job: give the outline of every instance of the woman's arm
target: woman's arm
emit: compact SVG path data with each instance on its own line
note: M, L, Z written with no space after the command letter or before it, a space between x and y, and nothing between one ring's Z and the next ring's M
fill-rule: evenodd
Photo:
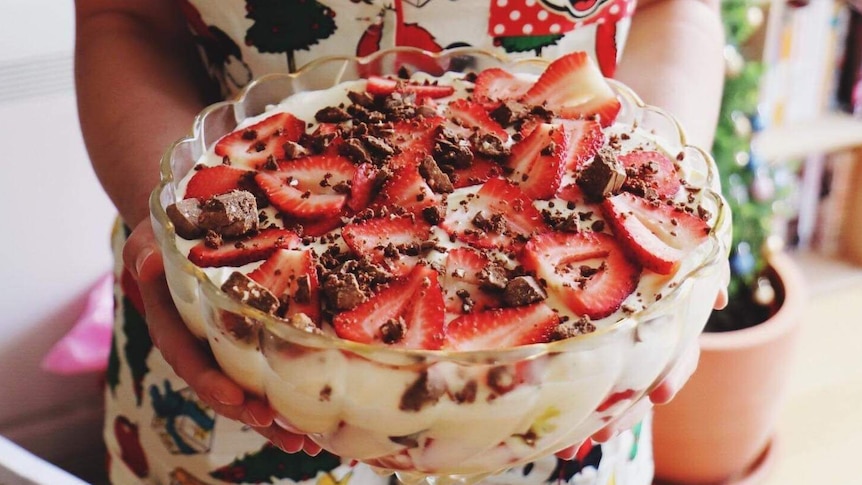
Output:
M194 117L206 103L207 84L203 80L200 62L175 2L171 0L148 0L144 2L131 2L112 0L76 0L76 82L79 116L86 145L94 168L102 184L125 222L132 228L148 216L147 198L159 180L158 161L170 143L187 133Z
M664 108L676 116L685 128L690 142L708 150L711 148L720 105L724 74L724 62L723 55L724 37L719 8L720 0L640 0L618 70L616 77L634 89L647 103Z

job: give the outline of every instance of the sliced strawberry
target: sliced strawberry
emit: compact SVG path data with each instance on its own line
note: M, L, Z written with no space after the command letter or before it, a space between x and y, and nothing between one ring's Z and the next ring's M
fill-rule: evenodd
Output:
M276 250L282 248L292 248L300 245L300 237L294 232L288 230L276 228L263 229L256 234L234 241L226 241L217 248L210 247L203 241L192 247L189 253L189 260L200 267L219 267L228 266L237 267L249 263L266 259Z
M465 351L498 349L538 343L548 342L560 322L557 314L543 301L527 306L496 309L462 316L449 323L446 328L446 347L454 350Z
M253 172L246 170L225 165L215 165L217 166L204 167L194 172L188 183L184 197L187 199L191 198L206 199L219 195L227 193L233 190L244 189L255 184L250 183Z
M622 248L611 235L603 233L584 232L580 233L548 233L536 236L525 247L523 257L524 266L547 284L548 293L560 298L574 313L596 319L605 317L616 311L637 286L641 269L627 259Z
M517 186L506 180L492 177L475 194L467 195L465 199L468 203L464 205L450 204L453 208L449 211L441 225L453 237L476 247L510 249L518 247L528 240L532 235L548 231L540 213L532 204L531 200Z
M425 349L432 350L442 348L444 333L444 313L442 291L439 284L437 272L426 265L418 265L403 279L395 281L364 302L353 309L336 315L332 323L337 335L342 338L363 343L381 343L395 348Z
M432 153L435 141L440 127L444 123L445 117L422 117L400 121L393 123L393 134L389 139L390 143L395 147L402 152L406 152L410 151L421 154L419 155Z
M529 80L520 78L505 70L498 68L491 68L482 71L478 74L474 83L473 99L484 106L488 109L492 109L502 102L512 100L517 100L522 96L531 88L532 84Z
M346 244L357 254L369 257L372 262L382 265L396 275L403 275L409 273L418 262L422 243L428 240L430 233L430 226L421 219L408 216L392 218L388 217L372 219L346 225L342 229L342 236Z
M424 209L442 205L442 196L434 193L426 181L419 172L416 158L411 158L402 167L397 169L392 176L383 185L378 195L370 206L378 209L385 206L390 209L397 208L402 209L406 212L421 216Z
M709 233L709 227L702 219L675 206L659 201L652 201L624 192L604 200L601 207L614 232L637 261L645 267L660 274L669 274L676 270L680 262L688 252L706 240Z
M337 191L335 187L346 186L352 180L355 170L354 165L344 157L328 155L316 155L279 163L279 170L275 172L260 172L255 175L255 180L273 206L283 213L300 218L330 218L340 214L347 200L347 193Z
M617 157L624 166L628 175L623 188L642 196L653 191L661 198L670 199L681 189L681 182L673 161L663 153L652 151L635 151Z
M508 178L517 184L527 196L536 199L549 199L557 192L562 178L564 167L563 157L567 148L565 132L560 126L544 123L539 125L525 138L513 146L509 157L506 163L511 170Z
M500 296L482 288L481 274L491 264L488 258L478 252L468 248L462 247L448 250L443 277L443 282L446 311L458 314L471 313L501 306Z
M560 188L555 196L559 198L568 202L572 202L577 204L584 202L584 195L580 187L576 183L571 183L560 187Z
M457 124L475 131L481 134L490 134L499 138L504 141L508 139L508 133L500 124L491 118L486 110L481 104L463 99L459 99L452 101L447 107L448 117Z
M366 90L370 93L376 95L388 95L394 92L411 93L420 98L430 98L435 99L449 96L454 93L454 86L426 83L428 84L411 82L378 76L370 76L367 81Z
M287 305L285 317L303 313L316 322L320 317L319 283L315 266L314 252L310 249L278 249L257 268L247 275L248 277L270 290L282 303Z
M582 119L577 120L566 120L561 122L567 137L567 144L564 158L565 170L575 172L585 163L592 159L604 144L605 140L605 136L600 124L594 120Z
M615 120L621 105L610 85L606 81L597 65L585 52L575 52L558 58L549 65L536 82L523 96L522 101L531 105L544 105L559 115L566 118L587 118L596 116L602 126L609 126Z
M459 188L481 184L492 178L501 177L504 168L498 163L483 157L475 156L472 162L468 167L462 168L457 168L449 176L454 188Z
M342 225L342 217L340 214L334 216L305 219L289 217L283 217L284 227L294 230L303 236L307 236L318 237L326 234Z
M376 194L377 184L378 169L369 163L361 163L355 170L351 183L351 189L347 204L350 209L355 212L360 212L368 206Z
M234 131L224 136L217 142L214 150L218 156L227 157L232 164L252 168L257 168L263 165L270 156L275 160L280 160L285 158L283 145L288 142L297 142L305 132L305 123L289 113L278 113L248 127Z

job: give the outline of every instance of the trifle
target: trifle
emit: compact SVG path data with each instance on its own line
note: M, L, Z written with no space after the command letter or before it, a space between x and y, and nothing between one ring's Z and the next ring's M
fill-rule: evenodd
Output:
M644 105L627 87L604 79L587 55L577 52L551 62L536 59L514 63L474 50L461 49L434 56L412 50L391 50L363 59L326 58L290 75L269 76L254 82L236 101L214 105L198 116L192 135L174 145L163 160L163 182L151 199L154 225L164 253L169 287L190 331L207 340L224 371L251 392L266 397L286 427L306 433L330 452L394 472L407 482L425 477L479 477L559 450L590 436L648 394L702 329L720 285L719 269L726 257L729 215L718 190L714 164L703 151L687 145L677 122L659 110Z

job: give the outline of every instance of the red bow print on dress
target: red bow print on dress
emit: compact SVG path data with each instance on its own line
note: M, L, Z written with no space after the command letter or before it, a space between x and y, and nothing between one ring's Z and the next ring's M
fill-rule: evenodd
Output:
M491 0L488 33L495 38L506 37L558 35L586 25L596 24L596 56L603 73L607 76L612 75L616 64L616 23L621 19L631 15L635 5L635 0Z

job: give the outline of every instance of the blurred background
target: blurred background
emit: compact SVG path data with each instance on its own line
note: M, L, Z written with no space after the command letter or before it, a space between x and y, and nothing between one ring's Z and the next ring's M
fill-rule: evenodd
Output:
M837 456L851 459L862 446L862 418L844 403L858 403L862 386L862 363L859 352L862 288L862 218L854 211L862 205L862 15L845 2L834 0L789 1L727 0L722 3L728 42L725 51L727 78L721 121L713 152L721 171L725 193L734 208L735 236L731 259L733 276L730 310L715 313L708 330L715 333L736 331L766 322L781 308L786 293L769 268L774 255L787 256L805 280L805 308L796 317L803 323L797 351L788 370L786 394L772 424L782 443L764 484L859 483L852 462L840 467L827 464ZM102 372L61 375L44 370L41 362L52 346L71 330L87 306L87 297L112 266L108 240L114 212L89 166L77 121L73 80L73 3L53 0L0 0L0 138L7 150L0 188L2 283L0 299L0 436L88 481L98 482L105 458L100 444ZM823 427L828 415L836 424Z

